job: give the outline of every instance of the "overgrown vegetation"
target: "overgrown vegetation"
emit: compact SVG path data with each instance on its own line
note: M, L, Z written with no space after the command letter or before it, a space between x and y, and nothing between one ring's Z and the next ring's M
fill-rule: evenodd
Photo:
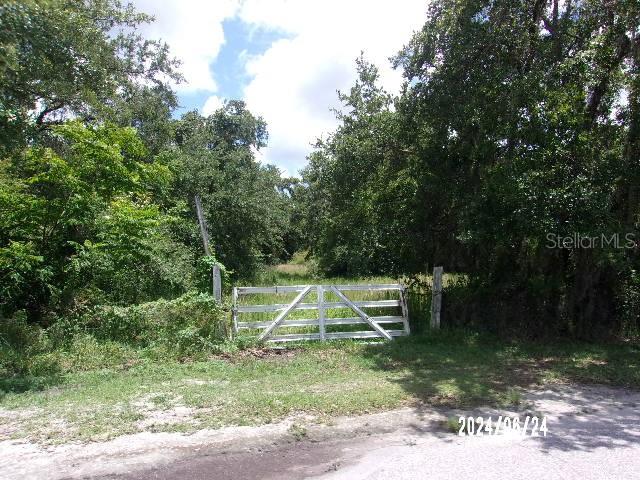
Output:
M307 240L322 267L333 274L424 273L435 264L469 276L464 310L446 320L489 328L507 335L522 334L541 337L608 338L638 331L638 238L640 158L640 5L634 1L441 0L430 2L428 20L394 60L407 81L400 95L392 96L377 85L377 69L362 59L358 62L360 78L350 92L340 95L344 105L338 129L315 150L302 177L308 187L297 196L309 212L303 218Z
M575 343L558 343L542 346L526 343L505 343L494 338L457 330L427 337L410 337L373 345L349 341L310 344L284 350L251 348L234 353L213 355L205 361L176 362L172 360L148 361L132 349L120 357L118 366L107 356L95 358L92 370L84 371L86 358L61 375L0 382L0 427L13 438L29 438L49 443L77 440L98 440L143 430L162 431L193 431L201 428L268 423L293 415L310 414L322 423L337 415L363 413L419 403L446 407L469 408L477 405L516 408L520 397L514 388L576 381L640 387L640 351L634 346L603 346ZM291 434L301 436L304 432L298 428Z
M145 360L156 360L160 361L205 359L214 352L227 351L228 347L230 315L211 296L203 294L188 294L173 300L162 300L124 307L114 306L96 306L86 310L77 316L66 316L47 329L28 323L25 315L18 315L14 318L0 323L0 377L6 382L16 382L20 384L30 378L46 378L70 372L103 368L125 369Z
M152 18L114 0L102 2L32 0L4 2L0 9L0 233L0 321L25 314L28 323L46 326L87 316L100 305L126 306L210 290L211 263L220 262L231 280L252 278L266 265L288 258L295 248L290 233L291 181L282 178L276 167L259 164L253 153L265 145L267 134L265 122L248 111L242 101L230 101L206 118L192 111L177 119L171 117L177 104L170 82L181 81L166 44L144 40L138 29ZM209 226L213 256L205 258L193 204L197 194L202 200L205 218Z
M139 27L152 19L115 0L9 0L0 5L0 421L11 434L49 440L94 439L147 428L191 430L199 427L268 422L300 411L324 415L356 413L421 401L439 405L518 404L521 396L515 387L553 381L581 381L640 387L639 348L631 343L557 343L557 339L628 339L638 336L640 312L640 267L637 244L640 207L640 4L633 0L537 0L433 0L427 22L394 60L407 82L397 97L378 87L378 71L363 58L357 60L359 79L349 93L339 94L344 106L336 132L317 144L301 180L283 178L276 167L259 163L254 153L268 143L267 125L240 101L231 99L209 117L192 111L174 119L177 100L171 84L181 80L167 45L143 39ZM347 342L266 350L244 336L229 340L229 308L209 297L212 265L220 264L226 285L373 282L402 277L408 288L413 338L373 346ZM426 335L431 287L426 273L435 263L445 266L444 332ZM214 254L205 257L193 203L200 196ZM598 240L592 249L561 242L575 236ZM188 408L188 417L176 420L171 412L178 407ZM525 340L545 336L556 341L542 345ZM472 333L483 330L499 332L503 339ZM297 252L291 263L271 268Z

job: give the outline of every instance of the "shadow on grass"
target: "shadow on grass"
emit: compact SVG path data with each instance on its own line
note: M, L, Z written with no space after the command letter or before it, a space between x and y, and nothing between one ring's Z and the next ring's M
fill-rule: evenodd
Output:
M470 407L481 404L499 405L509 388L514 386L525 387L536 385L540 379L534 372L528 371L517 372L521 360L512 346L500 343L490 338L453 332L443 332L436 336L421 336L401 338L383 345L372 345L365 349L365 355L372 360L377 368L390 372L390 379L398 383L416 398L427 404L455 407L463 406Z
M526 415L525 408L550 416L548 436L534 438L541 450L590 451L599 448L617 448L637 445L640 440L640 348L636 345L596 345L569 343L544 346L501 342L494 338L455 332L441 332L434 336L401 338L389 343L367 347L364 354L377 368L389 372L389 380L397 383L420 402L418 409L435 407L445 414L455 408L466 410L467 414L476 415L479 407L506 407ZM416 432L428 431L448 441L455 439L456 434L448 432L434 420L425 418L425 425L416 425ZM523 394L512 395L514 388Z
M63 375L56 373L44 376L31 376L27 375L23 376L16 375L12 376L0 376L0 402L9 394L13 393L17 394L42 391L54 386L60 385L63 381Z

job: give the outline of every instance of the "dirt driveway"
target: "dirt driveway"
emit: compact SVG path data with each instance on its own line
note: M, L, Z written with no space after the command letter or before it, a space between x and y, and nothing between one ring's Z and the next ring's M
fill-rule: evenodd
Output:
M199 432L192 435L165 433L145 433L117 438L109 442L44 448L31 444L0 441L0 477L8 479L67 479L90 478L113 479L297 479L314 477L332 479L410 479L499 478L620 479L640 479L640 393L594 386L557 386L552 389L527 392L527 407L516 412L481 410L470 412L423 409L405 409L364 416L338 419L330 425L318 425L309 417L292 418L285 422L261 427L238 427ZM460 437L444 428L441 423L447 416L459 414L498 418L498 414L547 416L547 437L533 437L509 434Z

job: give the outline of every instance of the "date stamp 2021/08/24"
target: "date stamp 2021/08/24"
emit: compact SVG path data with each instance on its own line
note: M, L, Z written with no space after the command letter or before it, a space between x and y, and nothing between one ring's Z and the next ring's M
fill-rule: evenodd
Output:
M495 420L491 417L486 417L460 416L458 419L459 430L457 435L464 436L476 436L505 434L525 436L547 436L548 430L546 416L526 416L522 421L519 417L499 416Z

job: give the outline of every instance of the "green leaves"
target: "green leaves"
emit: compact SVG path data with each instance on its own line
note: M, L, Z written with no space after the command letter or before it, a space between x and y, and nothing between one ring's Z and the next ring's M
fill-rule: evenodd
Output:
M377 69L360 57L357 63L359 78L349 94L339 94L345 109L338 114L341 124L335 133L323 142L318 142L316 150L309 158L309 165L303 172L303 184L307 184L307 191L297 196L307 216L301 228L305 229L313 253L319 257L321 267L333 273L366 274L383 271L387 273L401 271L411 259L399 253L405 249L400 234L408 229L414 215L413 200L417 185L407 167L407 156L399 136L398 115L392 109L392 97L376 85L378 77Z
M2 307L6 314L32 304L30 308L40 310L50 306L63 307L79 298L125 303L153 298L160 293L171 294L181 293L193 283L193 255L171 237L171 229L175 218L162 211L159 203L165 199L173 178L167 165L143 162L146 152L134 129L106 125L95 127L71 122L53 129L62 148L31 147L3 164L0 188L0 211L7 213L0 222L0 245L6 258L0 278L0 288L7 290ZM166 265L171 257L174 268Z
M559 2L444 0L430 3L428 21L394 60L408 81L399 97L391 98L375 85L376 69L359 60L359 78L349 95L340 95L346 111L339 115L340 127L312 155L304 175L307 191L299 196L305 204L310 246L325 270L344 273L423 272L428 265L441 264L448 270L462 270L470 275L480 294L476 303L464 307L475 315L487 309L487 291L502 303L502 308L490 303L485 325L586 336L603 330L618 331L621 297L632 298L637 284L630 270L637 270L637 250L610 248L564 251L547 248L546 234L599 236L637 232L637 219L640 214L638 147L640 140L640 85L637 32L640 27L640 12L637 2L610 3L599 0Z
M276 167L262 165L255 160L253 149L262 148L266 139L266 125L261 118L253 116L246 108L243 102L229 102L208 118L202 117L196 112L189 112L176 122L176 142L179 148L171 164L177 178L175 187L177 196L184 199L192 208L188 219L195 224L196 220L194 198L196 194L201 197L213 251L217 259L225 265L236 277L251 278L266 263L273 263L295 252L285 250L291 213L291 201ZM195 238L193 248L202 251L200 240Z
M38 292L29 291L35 283L41 285L41 288L46 288L46 283L50 280L52 273L51 269L47 267L42 256L38 255L35 247L32 243L11 241L7 247L0 247L0 310L18 304L28 304Z
M151 92L155 89L166 89L166 79L180 79L174 71L176 61L168 56L167 47L163 43L144 40L137 34L138 25L151 21L150 17L136 12L131 6L124 6L116 0L89 2L54 0L8 0L0 8L0 115L0 148L16 148L30 140L42 137L43 127L59 124L64 118L89 116L103 118L113 116L113 111L121 107L125 96L134 90ZM173 98L165 96L163 102L171 104ZM155 85L140 90L139 84Z

